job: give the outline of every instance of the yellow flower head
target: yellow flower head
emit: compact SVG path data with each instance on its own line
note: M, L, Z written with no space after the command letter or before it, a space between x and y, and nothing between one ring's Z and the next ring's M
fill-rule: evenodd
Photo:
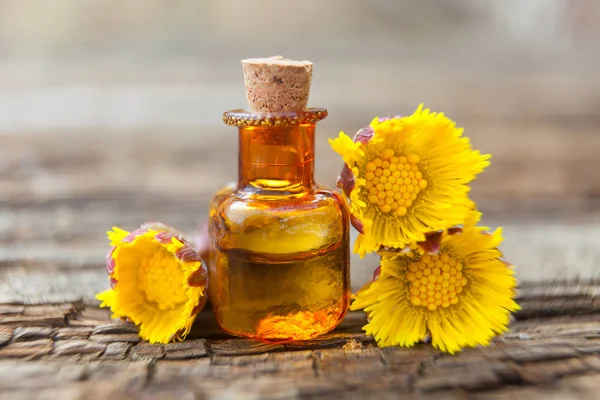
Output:
M426 253L420 246L407 252L383 253L380 272L375 281L358 292L350 309L364 309L370 320L364 328L367 334L373 335L380 346L412 346L430 335L433 346L443 351L454 353L465 347L473 347L477 345L488 345L493 337L507 330L511 312L520 309L514 300L516 281L511 267L501 259L501 254L497 247L502 242L501 227L492 233L487 232L488 228L467 224L462 229L458 228L446 231L442 234L439 251L435 254Z
M408 244L424 241L426 233L462 224L469 208L468 185L489 163L490 157L472 149L469 139L461 136L463 131L442 113L433 113L420 105L412 116L385 119L375 118L369 126L360 130L353 140L342 132L338 138L329 141L334 150L342 156L345 163L339 182L350 202L353 224L360 234L353 249L362 256L368 252L377 251L380 247L403 248Z
M102 307L110 307L114 318L128 319L140 327L139 333L142 338L152 343L164 343L184 338L189 332L197 313L201 311L206 302L205 291L207 283L207 273L197 253L180 234L169 227L159 223L149 223L131 233L116 227L107 233L112 247L108 253L106 268L113 288L97 295Z

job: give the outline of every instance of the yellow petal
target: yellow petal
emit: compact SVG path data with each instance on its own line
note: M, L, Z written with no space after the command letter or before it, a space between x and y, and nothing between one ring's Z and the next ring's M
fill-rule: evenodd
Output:
M403 248L423 239L426 233L464 224L474 225L480 216L469 196L469 183L489 165L489 157L473 149L468 139L462 136L462 129L456 127L454 122L441 113L432 113L421 104L413 114L405 117L380 120L376 117L371 123L371 128L374 132L373 136L366 144L354 143L351 138L341 133L339 137L330 141L333 149L341 155L344 161L352 170L356 185L349 198L352 214L360 220L368 219L373 221L373 228L364 232L364 237L360 237L354 248L361 256L382 246L390 248Z
M501 254L496 248L502 235L484 234L478 226L465 226L459 235L443 234L439 254L425 254L419 246L414 246L405 252L381 251L381 272L378 279L356 294L352 309L363 309L368 314L369 322L364 328L367 333L374 336L380 346L400 346L409 347L422 340L428 331L431 336L432 345L442 351L453 354L466 347L483 346L489 345L493 337L507 331L511 312L518 310L520 306L514 301L516 281L513 272L500 258Z
M139 333L142 338L152 343L164 343L182 338L188 333L196 315L205 304L206 271L197 254L177 232L165 226L148 224L131 233L115 227L108 234L110 242L115 248L110 255L115 268L109 277L116 280L113 289L100 293L96 296L101 302L101 307L110 307L114 318L127 318L140 327ZM198 270L204 270L199 275Z

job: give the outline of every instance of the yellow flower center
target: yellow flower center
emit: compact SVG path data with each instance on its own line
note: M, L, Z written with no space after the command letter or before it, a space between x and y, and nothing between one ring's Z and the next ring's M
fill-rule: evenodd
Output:
M184 278L183 272L179 263L172 254L159 245L155 245L147 252L145 257L140 257L140 265L139 276L141 288L149 301L155 302L161 310L168 310L186 301L185 290L183 286Z
M420 191L427 187L427 181L423 179L423 175L418 166L420 159L416 154L402 155L387 147L381 152L380 156L368 162L365 167L366 171L364 176L366 181L365 186L368 192L368 202L378 206L382 213L394 212L400 216L405 215L416 199Z
M458 296L463 290L468 281L462 272L463 264L448 254L443 254L433 255L425 254L416 262L410 264L405 277L410 284L410 300L413 305L425 307L432 312L439 307L445 308L458 303Z

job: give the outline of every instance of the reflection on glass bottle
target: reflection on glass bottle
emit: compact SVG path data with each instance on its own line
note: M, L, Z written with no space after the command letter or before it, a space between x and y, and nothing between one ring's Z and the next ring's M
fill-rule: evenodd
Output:
M347 310L350 293L349 270L349 231L348 212L343 199L336 193L316 185L313 180L315 123L328 115L325 109L310 109L299 112L260 114L243 111L226 112L223 119L227 124L239 127L239 180L236 190L224 189L216 195L211 207L210 230L213 246L210 265L210 299L221 327L231 334L265 340L305 340L330 331L340 322Z

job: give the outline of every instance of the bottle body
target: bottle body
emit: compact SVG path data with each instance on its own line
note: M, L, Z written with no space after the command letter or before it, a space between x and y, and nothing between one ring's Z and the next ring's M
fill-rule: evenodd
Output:
M330 331L340 322L347 310L350 297L349 250L349 215L345 202L337 193L322 188L312 183L314 124L255 129L240 127L240 178L237 189L228 195L215 198L211 209L210 228L212 251L209 269L211 302L218 320L223 329L234 335L264 340L306 340Z
M348 230L345 207L336 194L325 191L316 191L294 199L262 199L236 192L219 204L211 224L214 241L210 279L211 299L218 321L225 330L234 335L270 340L299 340L308 339L329 331L337 325L347 310L350 292L348 265L349 261Z

